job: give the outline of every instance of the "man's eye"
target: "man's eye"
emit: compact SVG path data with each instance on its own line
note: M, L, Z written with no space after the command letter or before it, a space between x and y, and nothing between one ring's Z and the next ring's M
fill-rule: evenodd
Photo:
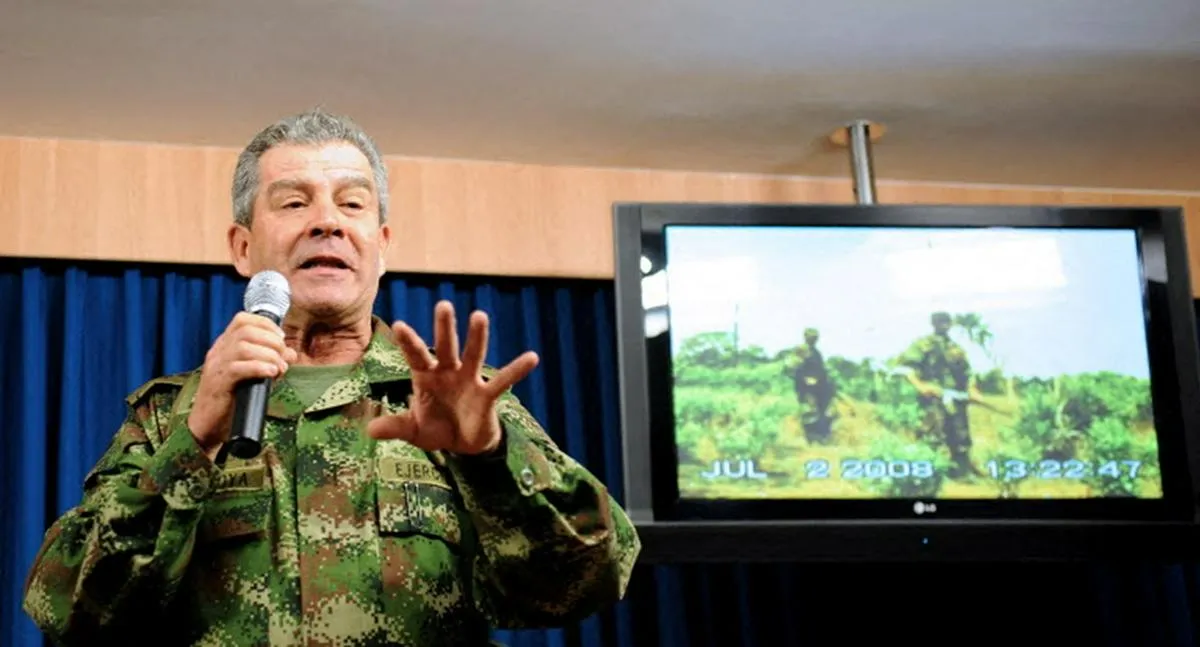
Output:
M304 205L301 201L289 201L284 204L284 209L293 209L302 208Z

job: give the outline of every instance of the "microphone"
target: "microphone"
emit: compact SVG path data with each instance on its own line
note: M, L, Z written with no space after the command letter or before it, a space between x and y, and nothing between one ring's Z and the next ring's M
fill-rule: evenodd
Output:
M272 382L270 377L239 382L235 389L235 408L232 427L226 448L231 455L242 459L255 458L261 451L261 437L266 415L268 400ZM278 272L267 270L256 273L250 280L244 296L244 309L253 314L266 317L278 325L282 322L290 306L290 289L286 278Z

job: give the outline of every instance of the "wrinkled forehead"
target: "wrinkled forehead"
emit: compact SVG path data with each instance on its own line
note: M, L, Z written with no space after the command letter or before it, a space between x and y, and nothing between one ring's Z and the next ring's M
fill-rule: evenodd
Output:
M373 172L369 160L357 147L348 143L328 143L316 145L280 145L267 150L259 159L259 177L260 187L268 187L283 185L292 186L343 185L349 183L374 188Z

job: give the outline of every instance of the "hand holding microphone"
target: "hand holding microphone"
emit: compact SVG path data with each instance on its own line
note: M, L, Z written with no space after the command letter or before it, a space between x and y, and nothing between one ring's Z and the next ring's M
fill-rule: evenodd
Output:
M215 458L222 445L228 442L230 454L243 458L254 457L260 450L260 441L272 380L284 374L289 364L297 359L296 352L286 346L280 325L290 305L290 291L285 277L273 270L256 273L248 285L244 299L245 311L237 314L206 355L198 388L188 420L188 426L199 445L210 458Z

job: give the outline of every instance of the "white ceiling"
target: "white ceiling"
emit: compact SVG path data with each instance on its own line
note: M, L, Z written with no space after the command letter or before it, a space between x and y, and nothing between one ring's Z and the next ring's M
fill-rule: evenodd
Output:
M389 154L594 165L848 176L848 155L823 143L829 131L859 116L886 123L889 132L874 149L876 174L883 178L1161 189L1200 191L1200 0L823 0L645 0L468 2L464 0L114 0L84 3L61 0L0 0L0 134L159 141L242 146L256 130L282 115L319 103L359 119Z

